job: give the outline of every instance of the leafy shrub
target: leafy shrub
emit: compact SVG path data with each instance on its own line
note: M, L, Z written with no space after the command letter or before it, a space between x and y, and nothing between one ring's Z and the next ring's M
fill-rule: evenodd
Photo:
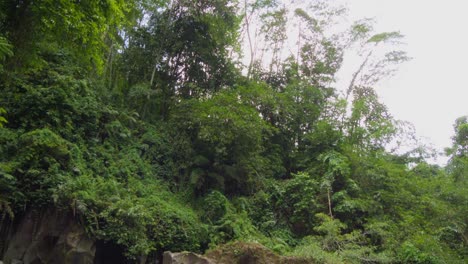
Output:
M83 217L90 234L96 236L100 239L113 241L126 249L126 255L131 258L158 250L166 250L179 251L184 250L199 251L205 237L204 227L198 220L197 216L189 207L185 206L157 180L142 180L134 178L129 178L127 183L121 183L112 178L93 177L89 175L83 175L70 180L59 188L55 195L56 199L60 201L69 201L74 212Z
M417 247L410 242L405 242L400 247L398 256L401 262L404 263L428 263L426 264L435 263L439 263L437 262L435 257L430 254L430 253L422 251Z
M203 211L203 216L204 220L212 224L219 223L222 218L228 213L228 210L232 210L232 208L229 208L230 204L226 197L218 191L213 191L203 199L203 203L202 207Z

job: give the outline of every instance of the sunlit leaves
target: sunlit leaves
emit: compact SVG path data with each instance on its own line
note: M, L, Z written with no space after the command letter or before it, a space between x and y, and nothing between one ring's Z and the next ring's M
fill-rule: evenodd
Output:
M37 65L43 50L58 50L62 49L75 55L75 59L79 61L89 69L95 69L99 72L103 70L104 59L103 55L107 47L106 40L118 41L118 31L132 23L129 19L135 7L134 1L111 0L107 1L91 1L79 2L67 0L63 1L51 0L47 0L37 3L7 1L11 12L6 13L5 21L1 21L12 43L15 47L15 52L19 61L14 63L19 67Z
M381 42L389 43L390 42L395 44L399 43L399 39L400 41L404 36L399 32L382 32L384 33L379 33L372 36L366 41L369 43L373 43L377 44Z
M3 61L6 57L11 56L13 56L13 50L12 52L13 47L7 40L7 39L1 36L0 37L0 61Z
M7 113L5 109L0 107L0 127L1 129L6 122L7 124L7 121L5 117L3 117L5 116L3 115Z
M13 46L9 43L7 39L2 36L0 36L0 74L3 70L3 65L2 65L6 58L13 56Z
M350 41L352 42L364 39L366 38L372 33L373 29L374 20L370 19L364 19L353 22L355 23L351 26L350 33Z

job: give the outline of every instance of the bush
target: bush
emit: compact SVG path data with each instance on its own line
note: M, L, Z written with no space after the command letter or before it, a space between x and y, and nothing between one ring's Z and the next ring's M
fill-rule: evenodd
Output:
M160 183L156 179L144 180L133 178L129 178L127 183L120 183L114 178L95 177L88 175L84 175L71 179L61 186L56 193L56 199L63 202L68 201L74 212L82 217L85 221L87 229L90 234L106 241L112 241L126 249L126 255L131 258L158 250L168 250L177 251L188 250L198 252L207 235L203 225L199 222L196 214L181 202Z

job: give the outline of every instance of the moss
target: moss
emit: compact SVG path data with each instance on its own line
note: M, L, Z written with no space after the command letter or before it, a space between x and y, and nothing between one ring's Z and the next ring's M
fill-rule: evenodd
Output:
M281 256L273 252L264 246L257 243L236 241L236 242L229 243L207 252L205 256L216 261L220 264L279 264L283 263L298 264L302 264L315 263L311 261L303 258Z

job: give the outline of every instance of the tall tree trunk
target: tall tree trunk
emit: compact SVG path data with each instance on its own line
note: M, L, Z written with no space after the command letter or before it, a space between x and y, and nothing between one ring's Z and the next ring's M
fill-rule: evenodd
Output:
M327 193L328 202L329 216L333 219L332 207L331 198L331 188L328 188Z

